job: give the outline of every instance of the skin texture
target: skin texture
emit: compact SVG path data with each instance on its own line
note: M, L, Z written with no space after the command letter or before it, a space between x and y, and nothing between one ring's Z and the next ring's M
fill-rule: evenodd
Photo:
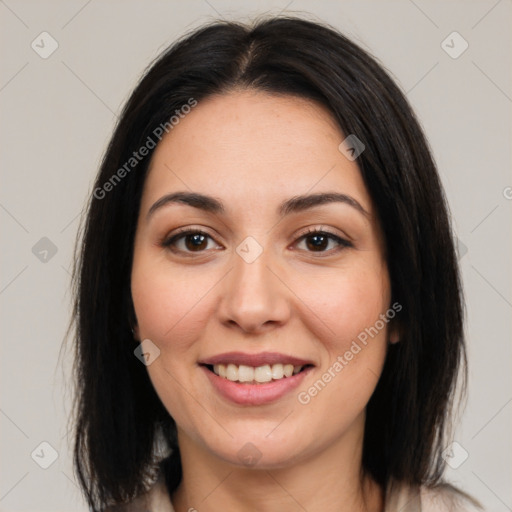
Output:
M360 472L365 408L381 373L389 341L397 341L388 323L306 406L298 402L297 395L310 387L349 349L353 340L390 308L390 284L379 223L357 165L337 150L344 137L326 108L304 99L239 89L201 101L156 147L145 183L136 234L132 275L132 294L137 320L135 333L138 340L150 339L160 350L160 355L147 369L159 397L176 422L185 478L172 499L176 510L284 510L332 511L382 510L382 490ZM253 354L269 350L313 361L315 365L300 386L274 403L257 406L237 405L218 395L197 361L232 350ZM346 203L330 203L282 217L276 211L281 202L296 196L323 192L337 192L351 196L368 212L367 216ZM179 191L207 194L223 201L225 214L213 214L185 204L168 204L147 215L152 205L164 195ZM210 235L198 251L189 237L176 241L174 248L161 245L183 227L199 228ZM250 265L235 250L247 236L252 236L264 250ZM307 229L327 231L350 242L346 247L328 238L320 249L302 236ZM262 455L255 466L246 468L237 454L250 441Z

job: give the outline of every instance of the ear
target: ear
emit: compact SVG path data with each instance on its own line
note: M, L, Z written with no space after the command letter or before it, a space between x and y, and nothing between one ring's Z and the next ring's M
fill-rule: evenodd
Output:
M133 305L133 302L130 297L128 316L127 321L132 334L134 340L140 341L140 335L138 323L137 319Z
M392 322L391 320L388 330L389 342L391 344L395 344L399 342L403 337L403 331L401 323L395 318Z

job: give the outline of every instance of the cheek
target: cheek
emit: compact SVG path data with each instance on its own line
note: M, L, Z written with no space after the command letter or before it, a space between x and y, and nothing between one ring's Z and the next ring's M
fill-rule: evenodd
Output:
M385 268L369 271L363 268L356 269L349 272L340 272L336 275L332 273L324 279L317 279L304 283L303 290L309 290L304 301L315 314L310 317L319 319L324 326L324 333L323 342L330 356L334 357L346 351L353 341L360 335L373 326L379 319L379 315L385 313L389 306L390 299L387 274ZM379 321L380 331L385 331Z
M334 426L356 416L364 409L379 379L386 356L388 322L382 320L390 305L389 281L386 266L379 264L351 268L350 271L330 275L328 279L307 283L308 297L304 302L312 305L312 309L321 321L316 323L329 327L321 329L324 334L321 338L322 368L314 382L309 382L307 387L302 388L302 404L310 403L320 417L327 407L331 412Z
M387 351L387 324L380 321L380 315L386 312L388 305L375 281L370 280L364 288L358 283L343 282L344 287L338 292L333 294L331 302L325 304L323 319L333 331L323 338L321 348L323 355L321 369L299 390L296 398L307 418L320 418L320 424L312 419L305 420L315 429L321 425L325 441L330 442L342 432L348 431L356 418L361 418L380 378ZM374 329L378 321L380 329Z
M208 302L208 292L215 284L216 280L204 272L200 277L198 272L191 269L170 272L170 265L162 263L160 266L140 258L134 265L132 276L132 296L138 325L140 340L149 339L157 345L160 350L159 356L147 369L154 388L166 408L174 419L190 431L194 431L194 425L204 419L201 415L204 411L198 411L194 401L190 401L190 394L184 391L190 383L190 372L195 372L195 364L200 355L197 341L205 330L212 313L212 304Z
M207 299L207 293L215 284L215 280L205 272L201 274L193 269L185 269L179 272L171 272L168 265L144 267L143 260L139 265L135 266L132 275L132 296L140 335L141 339L149 338L162 349L176 353L183 352L191 346L205 326L211 313L211 306Z

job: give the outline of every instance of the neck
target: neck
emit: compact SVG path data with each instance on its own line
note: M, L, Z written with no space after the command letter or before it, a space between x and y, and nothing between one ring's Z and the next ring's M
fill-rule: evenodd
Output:
M182 433L178 432L183 472L182 482L171 499L176 512L187 512L195 510L206 512L225 510L273 512L284 512L300 510L330 512L381 512L383 505L383 494L381 488L369 477L361 474L362 439L346 438L337 440L320 453L302 459L284 467L246 468L227 462L200 447Z

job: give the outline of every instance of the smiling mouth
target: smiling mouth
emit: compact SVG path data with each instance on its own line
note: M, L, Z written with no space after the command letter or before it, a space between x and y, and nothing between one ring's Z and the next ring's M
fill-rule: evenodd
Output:
M304 365L282 364L279 363L270 365L268 364L256 367L244 365L239 365L231 364L219 364L211 365L207 364L203 365L210 371L220 377L233 382L248 384L262 384L285 379L302 372L313 365L308 364Z

